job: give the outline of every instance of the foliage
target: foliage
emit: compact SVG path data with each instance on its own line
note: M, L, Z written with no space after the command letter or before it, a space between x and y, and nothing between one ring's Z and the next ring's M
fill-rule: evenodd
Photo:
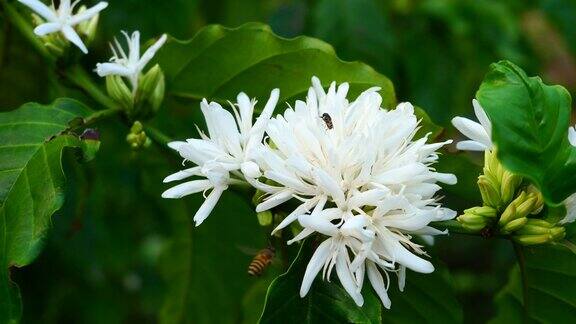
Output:
M205 224L194 229L191 219L203 199L198 195L178 201L161 200L162 178L180 167L181 159L164 145L171 139L196 138L194 124L204 128L198 103L203 98L225 104L241 91L264 102L274 87L282 91L277 113L289 103L304 97L314 74L327 86L331 82L350 82L352 98L370 86L378 86L388 109L400 101L413 101L421 126L418 137L427 133L438 142L457 137L449 122L455 115L472 115L471 100L475 94L493 123L493 140L503 165L538 186L550 206L560 204L576 190L574 151L567 138L572 103L569 95L576 90L576 35L572 27L576 14L573 2L566 0L515 1L377 0L184 1L112 1L101 16L99 30L87 56L70 55L66 60L46 61L30 29L24 32L14 19L13 12L28 24L31 12L13 0L0 0L0 149L0 322L60 323L65 322L100 323L135 322L190 323L344 322L372 323L383 322L491 322L495 323L566 322L576 316L574 226L567 226L567 239L550 246L522 247L503 240L468 238L458 235L458 223L437 224L438 229L451 226L451 235L437 238L435 247L426 247L437 270L431 274L408 273L403 293L394 284L388 289L393 308L384 308L369 285L364 285L365 306L358 309L334 277L331 283L317 277L308 296L298 297L304 269L313 250L313 237L299 248L280 244L293 233L284 230L282 239L268 235L271 228L258 225L250 191L227 192ZM154 60L166 74L166 98L160 111L149 120L142 120L141 136L154 145L132 149L124 140L134 123L109 103L103 81L89 71L110 55L107 42L122 29L142 31L143 40L168 32L169 40ZM441 203L459 212L482 203L476 182L483 166L480 155L458 153L451 146L441 154L438 171L457 174L458 185L444 187ZM255 251L269 244L278 246L277 256L261 278L248 277L246 269Z

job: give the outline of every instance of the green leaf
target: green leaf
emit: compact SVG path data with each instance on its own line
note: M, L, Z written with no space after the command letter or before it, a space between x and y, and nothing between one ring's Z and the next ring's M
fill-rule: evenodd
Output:
M382 87L383 107L392 107L396 102L393 86L390 80L363 63L355 62L344 62L339 59L330 45L314 38L302 37L287 39L275 35L268 26L257 23L249 23L238 28L231 29L216 25L207 26L189 41L181 41L170 39L158 56L158 62L166 73L168 94L191 99L206 99L221 102L234 99L241 90L249 95L265 101L272 89L279 88L281 92L281 102L304 97L311 84L311 77L317 75L325 86L333 81L350 83L350 94L356 95L370 87L377 86Z
M576 317L576 271L576 254L565 246L560 244L554 245L527 247L516 246L517 255L519 259L519 266L513 269L508 283L498 295L495 300L498 311L497 316L493 319L492 323L519 323L526 322L525 318L530 321L546 323L562 323ZM567 227L567 240L571 245L575 238L576 225L572 224Z
M267 246L269 233L258 224L256 215L248 203L232 193L225 193L209 217L200 227L194 228L190 218L203 200L200 194L185 200L192 203L189 209L181 211L173 210L169 215L173 231L170 247L163 256L161 263L164 276L168 284L168 290L165 301L160 313L160 323L236 323L245 316L242 301L243 296L260 281L267 280L266 276L256 278L247 275L247 268L254 255L247 252L256 251ZM275 270L268 268L267 272ZM172 204L177 202L165 201Z
M61 164L62 151L67 147L84 147L84 142L76 136L62 133L69 128L69 123L78 118L84 118L90 114L90 110L78 102L62 98L47 106L31 103L27 104L16 110L0 114L0 323L19 319L21 308L17 288L10 281L8 268L12 266L20 267L29 264L37 255L42 246L43 239L50 224L50 216L62 206L64 198L63 189L65 182Z
M381 323L381 304L378 298L370 291L363 291L364 301L363 307L358 307L347 293L338 283L326 281L316 278L308 294L302 299L299 294L300 287L306 267L313 253L312 239L302 245L298 255L286 273L275 279L269 287L263 312L260 319L260 323Z
M537 77L529 77L518 67L507 61L502 61L491 66L476 96L492 122L492 138L498 149L498 157L509 170L527 177L539 187L548 203L559 204L572 193L576 191L576 149L569 144L567 136L570 118L571 100L569 93L562 86L547 86Z
M392 282L391 287L388 292L392 303L391 310L383 310L382 317L384 323L436 323L440 324L449 323L461 323L463 319L463 312L454 292L449 274L446 268L442 266L435 265L437 270L430 274L423 274L407 271L406 285L403 292L399 291L397 285Z

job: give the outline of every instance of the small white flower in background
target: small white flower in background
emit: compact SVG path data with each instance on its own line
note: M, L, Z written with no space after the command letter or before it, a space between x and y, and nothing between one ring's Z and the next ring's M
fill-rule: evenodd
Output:
M50 7L38 0L17 0L21 3L27 6L44 19L46 22L39 25L34 29L34 33L39 36L43 36L60 31L64 37L79 48L83 52L87 54L88 50L80 37L73 27L83 22L91 19L108 6L108 2L100 2L94 6L82 12L73 15L74 7L81 1L79 0L72 3L70 0L61 0L58 9L55 8L53 3Z
M109 62L105 63L98 63L96 67L96 71L99 76L104 77L111 75L115 75L127 78L131 83L133 94L137 90L139 78L145 67L155 55L158 50L163 46L167 39L167 35L164 34L140 56L140 35L139 31L134 31L130 37L124 30L123 33L125 37L128 45L128 52L126 53L116 38L114 40L114 44L110 44L113 55Z
M461 117L456 117L452 119L452 124L464 135L471 140L462 141L457 143L457 147L459 150L484 151L492 148L491 131L491 123L483 109L477 100L475 98L473 101L474 112L480 123L475 122L469 119Z
M286 217L275 230L282 229L297 219L304 228L290 243L300 240L315 232L328 236L309 263L301 290L301 296L306 294L315 276L323 269L323 277L329 278L333 265L344 287L359 306L363 302L360 293L365 271L386 308L391 306L387 296L388 272L398 272L402 288L405 268L424 273L432 272L434 268L431 263L416 255L424 253L419 246L411 242L411 234L435 235L444 233L427 226L430 222L454 218L456 213L438 205L434 196L440 188L435 182L456 183L455 175L438 173L429 166L438 159L437 150L449 142L426 144L428 138L413 139L419 126L411 104L403 103L393 110L387 111L380 107L382 100L376 87L365 91L353 103L346 100L348 84L344 83L337 88L334 82L326 93L317 78L313 78L313 87L308 91L307 101L296 101L294 108L288 108L284 114L270 120L267 131L271 144L261 145L255 157L265 178L274 181L278 185L268 185L257 179L248 179L253 186L267 193L268 197L256 207L258 212L271 209L295 197L302 203ZM387 279L385 284L382 272Z
M569 143L573 146L575 146L576 148L576 126L572 126L574 127L569 127L568 134Z
M231 184L246 182L246 178L260 177L259 167L252 160L254 148L262 142L266 126L273 112L279 97L279 89L272 91L269 99L258 118L253 124L253 114L256 101L250 100L246 94L240 93L237 98L237 105L232 107L234 115L215 102L208 103L205 99L201 104L201 109L206 121L208 132L208 136L199 130L201 139L189 139L185 141L177 141L169 143L170 147L175 150L187 161L191 161L198 166L178 172L167 177L163 182L168 182L186 179L194 176L202 177L206 179L188 181L169 189L162 194L162 198L180 198L187 195L212 189L206 200L193 218L198 227L209 215L223 192Z

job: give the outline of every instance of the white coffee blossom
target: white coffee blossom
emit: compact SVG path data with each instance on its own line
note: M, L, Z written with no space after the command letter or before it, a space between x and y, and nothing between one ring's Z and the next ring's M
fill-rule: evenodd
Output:
M111 75L116 75L127 78L130 82L134 94L138 87L139 78L145 67L155 55L158 50L163 46L167 39L167 35L164 34L140 56L140 35L139 31L134 31L130 37L124 30L122 33L125 37L128 45L127 54L116 38L114 40L114 44L110 44L113 55L109 62L96 64L96 71L99 76L104 77Z
M452 119L452 124L464 135L471 139L463 141L457 143L457 148L461 150L478 151L492 150L494 147L491 137L491 133L492 125L484 110L476 99L473 99L473 105L475 114L480 123L475 122L469 119L461 117L456 117ZM563 203L566 207L567 211L567 215L558 223L562 225L573 222L576 218L576 193L568 197ZM568 132L568 140L572 146L576 146L576 127L569 127Z
M253 149L262 142L267 123L271 116L278 100L279 92L277 89L272 91L270 98L254 123L252 121L256 101L250 100L246 94L240 93L237 98L237 105L232 107L234 115L215 102L208 103L205 99L201 103L201 109L206 121L208 132L208 136L198 129L201 139L192 138L185 141L177 141L169 143L170 147L175 150L187 161L194 163L195 167L183 170L167 177L163 182L169 182L181 180L196 176L202 178L185 182L165 191L161 196L165 198L180 198L194 193L212 190L203 204L194 217L195 225L200 225L209 215L219 199L223 191L227 189L230 184L243 183L246 177L260 177L260 171L258 167L252 160Z
M74 9L80 0L74 1L72 4L70 0L61 0L57 10L53 3L50 7L38 0L17 0L21 3L27 6L46 21L39 25L34 29L34 33L39 36L43 36L60 31L64 37L79 48L82 52L87 53L88 51L82 40L74 28L74 26L91 19L108 6L108 2L100 2L94 6L84 11L73 14Z
M411 104L402 102L394 111L381 109L382 99L377 88L368 89L352 102L347 101L348 84L344 83L337 88L334 82L326 93L317 78L313 78L313 87L308 91L307 101L296 101L294 108L288 108L284 114L270 120L267 131L270 143L260 146L257 162L262 170L264 178L274 181L275 185L269 185L257 179L248 179L255 187L267 193L268 197L256 207L258 212L270 209L294 198L302 202L274 230L280 230L297 219L304 228L289 244L317 232L329 237L315 253L308 266L301 290L302 297L306 294L313 280L322 268L324 278L329 278L334 265L341 283L358 305L362 304L361 290L365 271L369 272L369 279L387 308L391 305L386 292L389 280L384 281L381 270L388 279L388 272L403 273L405 267L425 274L434 270L432 264L418 256L425 253L411 239L412 234L436 235L443 233L428 226L429 222L452 219L456 212L438 206L435 195L440 188L435 182L456 183L455 175L436 172L429 166L439 158L435 151L451 141L426 145L427 137L414 139L419 124Z
M403 290L406 268L423 273L433 272L434 266L423 258L425 254L420 245L412 242L412 235L436 235L446 233L429 226L431 222L454 218L456 213L439 205L436 193L441 189L437 182L456 184L455 175L436 172L431 166L438 160L437 150L452 141L428 144L428 137L414 138L420 126L412 105L404 102L391 111L381 108L382 99L377 88L370 88L352 102L347 100L348 84L344 83L337 88L334 82L326 93L317 78L313 78L313 86L309 89L306 101L298 101L281 115L271 118L279 93L275 90L256 122L252 125L254 104L243 93L238 96L239 114L233 106L235 117L217 104L203 101L202 110L207 122L209 137L201 133L202 138L170 143L185 159L194 162L197 166L170 176L165 181L180 180L193 176L203 178L183 183L166 191L163 197L176 198L205 190L212 190L206 201L194 218L197 224L205 219L223 191L234 181L244 181L265 193L255 210L259 212L276 208L291 200L299 203L274 230L279 231L297 220L304 229L287 243L299 241L316 232L324 237L307 266L299 294L304 297L321 270L324 279L329 280L334 269L344 288L358 305L364 304L361 292L365 274L387 308L391 303L387 294L391 272L399 275L399 287Z

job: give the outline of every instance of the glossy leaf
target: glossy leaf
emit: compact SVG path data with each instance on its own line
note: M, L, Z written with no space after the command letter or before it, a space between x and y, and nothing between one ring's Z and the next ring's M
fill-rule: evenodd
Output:
M259 323L381 323L381 305L378 297L370 291L363 291L364 303L363 307L358 307L336 280L329 282L317 277L307 295L301 299L299 293L300 287L306 267L313 253L313 248L310 239L302 245L298 255L286 273L275 279L269 287L267 292L265 306Z
M18 319L21 306L16 288L10 281L8 268L12 266L23 266L29 264L37 255L42 246L43 239L50 224L50 216L62 206L64 198L63 188L65 184L61 163L62 152L67 147L84 147L85 143L76 136L62 133L69 128L70 121L88 116L91 111L78 102L62 98L51 105L45 106L33 103L27 104L16 110L0 114L0 322Z
M507 61L502 61L491 66L476 96L493 123L492 140L498 148L498 157L507 168L532 180L541 190L547 202L557 205L576 190L576 150L568 141L568 131L571 107L571 99L569 94L563 87L546 85L537 77L529 77L517 66Z
M223 102L235 99L240 90L262 101L267 99L272 89L279 88L281 92L281 102L305 95L311 84L311 77L317 75L325 86L333 81L350 83L351 94L356 95L370 87L377 86L382 88L383 107L392 107L396 101L393 86L390 80L363 63L355 62L344 62L339 59L331 46L317 39L306 37L287 39L275 35L268 26L257 23L249 23L238 28L231 29L216 25L207 26L189 41L170 40L159 54L158 61L167 75L167 92L173 95L190 99L206 99Z

